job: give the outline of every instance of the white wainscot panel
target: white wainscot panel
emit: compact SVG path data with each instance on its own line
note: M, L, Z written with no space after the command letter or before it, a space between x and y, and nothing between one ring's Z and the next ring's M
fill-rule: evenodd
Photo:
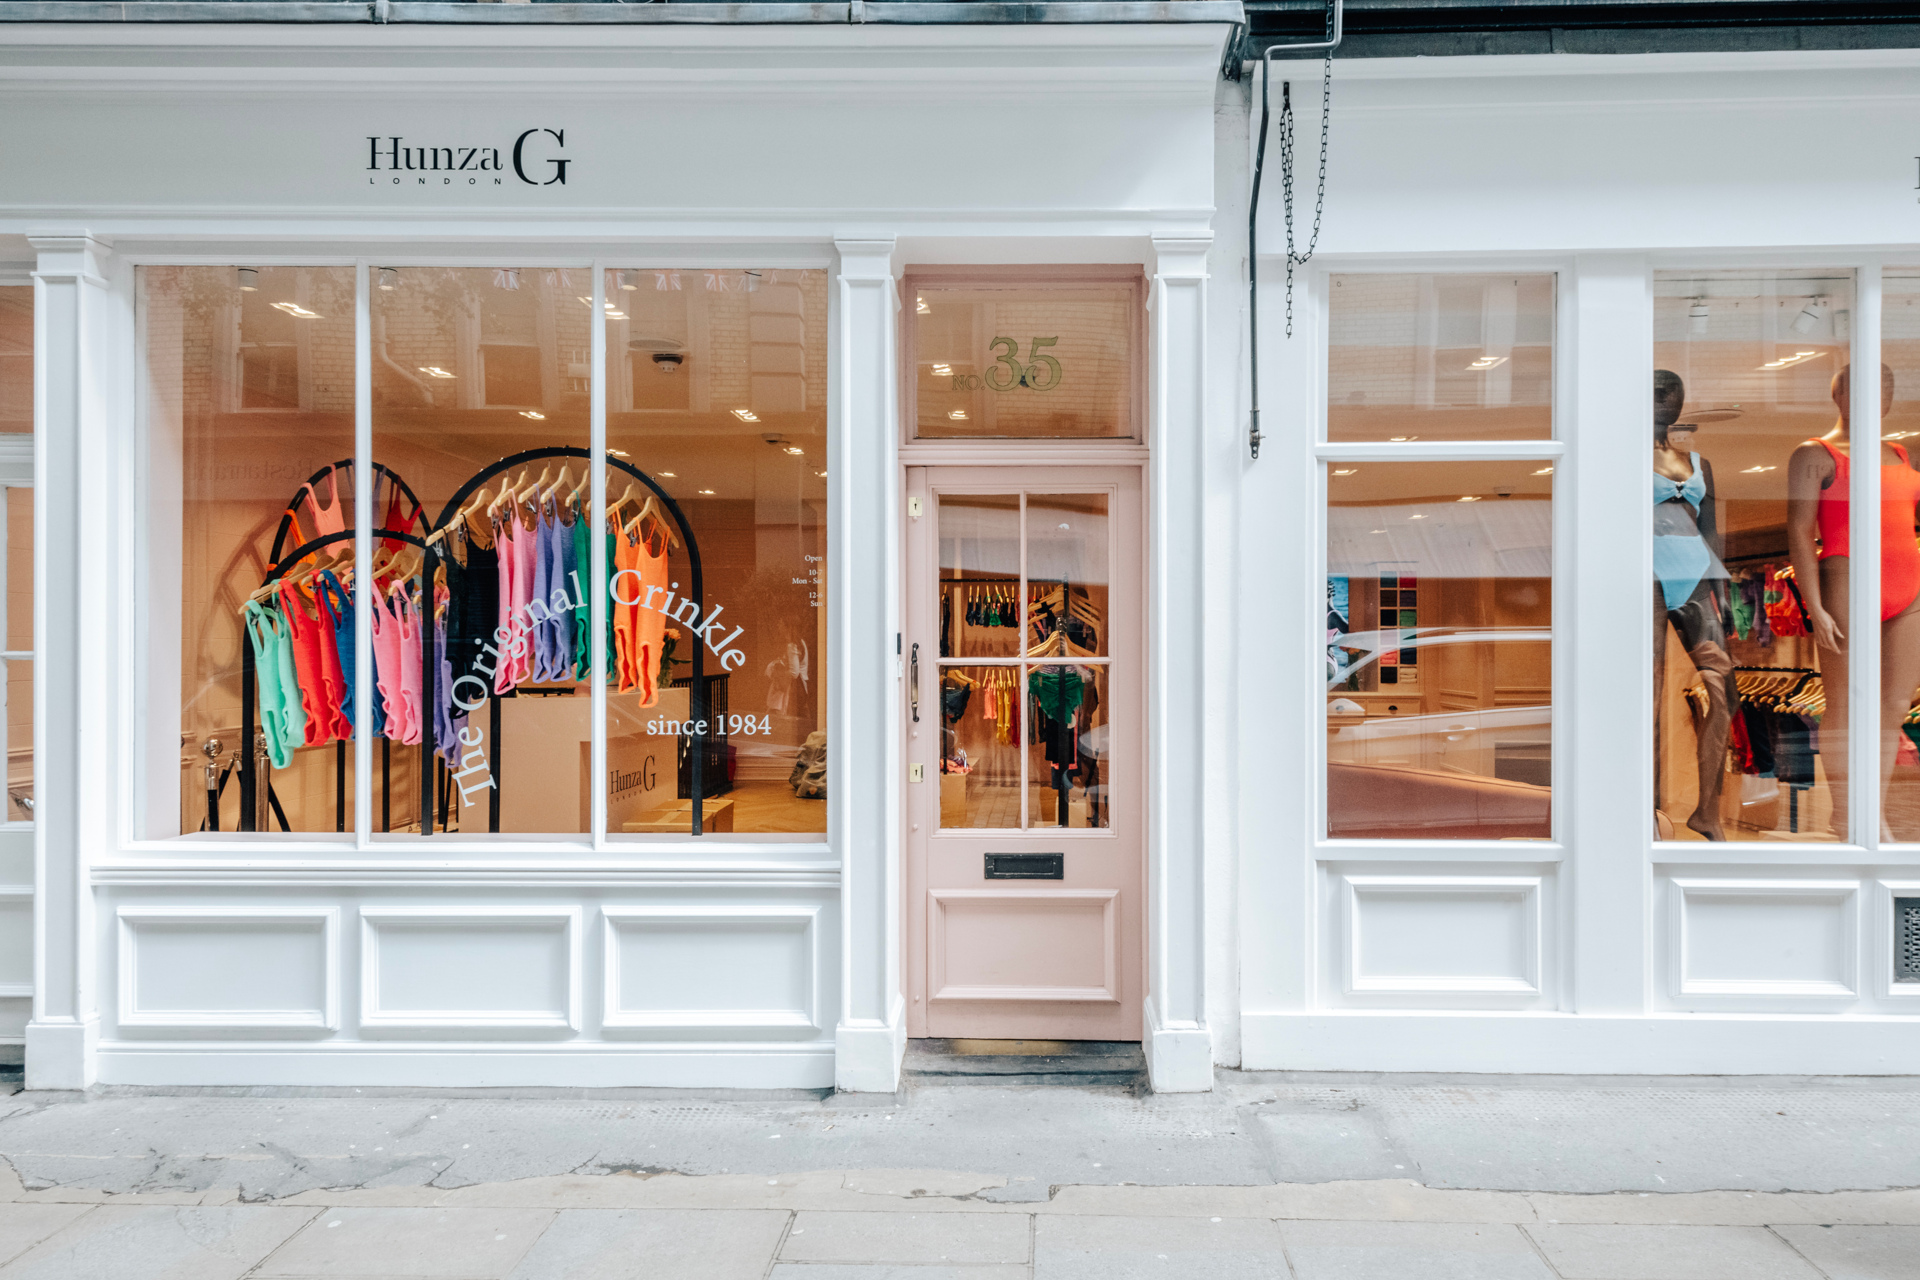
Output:
M33 886L0 885L0 997L31 997L33 993Z
M338 1028L338 909L333 907L283 908L237 906L177 907L126 906L118 908L118 1021L121 1029L154 1028L221 1030L327 1031Z
M365 908L361 911L361 1029L369 1034L443 1032L500 1033L574 1031L580 1026L580 907L528 908L459 907Z
M605 907L603 1026L609 1029L754 1030L818 1030L819 1022L818 905L725 906Z
M1531 1001L1542 994L1541 876L1503 876L1350 875L1343 875L1344 990L1348 996L1423 997L1422 1003Z
M1773 879L1673 879L1669 883L1669 962L1673 997L1695 1007L1757 1002L1764 1004L1850 1002L1857 998L1859 882L1852 880Z

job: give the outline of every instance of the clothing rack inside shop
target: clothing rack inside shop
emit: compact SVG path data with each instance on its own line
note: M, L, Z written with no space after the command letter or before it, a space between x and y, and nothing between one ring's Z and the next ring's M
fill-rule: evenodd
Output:
M436 755L435 714L439 675L432 588L444 557L433 534L449 526L475 491L497 476L540 460L563 458L592 461L590 450L576 446L550 446L526 450L501 458L464 481L423 536L389 529L371 530L373 540L399 539L422 549L423 610L419 824L421 835L432 835L438 829L447 830L451 792L444 764ZM703 645L696 635L691 647L688 721L702 731L688 735L685 775L691 802L690 834L703 835L705 776L713 730L707 725L708 681L704 672ZM256 830L256 774L260 753L251 746L255 739L255 677L252 645L243 635L241 803L240 831ZM673 518L689 561L691 590L679 595L694 602L697 622L706 615L702 564L696 538L687 517L671 496L646 471L611 455L603 461L643 485ZM272 582L323 547L356 537L355 530L323 535L282 554L280 542L293 522L287 517L276 536L273 559L262 583ZM498 784L502 695L489 691L487 754L491 778ZM347 831L345 781L346 742L336 742L336 830ZM390 469L375 463L375 471L386 476L414 502L415 514L409 524L424 517L424 506ZM500 788L489 787L489 833L500 830ZM270 784L270 769L266 796L283 832L290 827ZM391 739L381 737L383 779L390 782ZM390 788L383 787L382 828L391 829ZM301 492L326 475L329 468L320 469ZM595 634L596 641L606 644L604 624ZM604 658L593 678L604 679ZM353 597L361 595L357 572ZM351 469L351 460L333 466Z

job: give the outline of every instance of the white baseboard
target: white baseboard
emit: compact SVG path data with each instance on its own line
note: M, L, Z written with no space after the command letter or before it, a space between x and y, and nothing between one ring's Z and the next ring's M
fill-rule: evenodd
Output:
M1920 1060L1920 1018L1890 1016L1714 1015L1623 1016L1485 1012L1317 1011L1298 1013L1242 1013L1243 1070L1675 1075L1784 1074L1912 1074Z
M890 1093L898 1090L906 1043L903 997L896 995L888 1023L884 1025L841 1024L836 1030L836 1054L835 1085L841 1091Z
M25 1087L30 1090L77 1090L89 1088L96 1080L98 1020L30 1022L25 1027Z
M1152 1088L1157 1093L1207 1092L1213 1088L1213 1051L1210 1032L1204 1027L1165 1028L1160 1025L1153 1002L1150 998L1145 1003L1143 1024L1144 1032L1143 1051Z
M203 1042L159 1044L109 1040L97 1052L98 1083L115 1085L466 1088L470 1087L826 1089L834 1084L833 1045L613 1044L587 1046L498 1044L433 1046L348 1042L303 1046Z

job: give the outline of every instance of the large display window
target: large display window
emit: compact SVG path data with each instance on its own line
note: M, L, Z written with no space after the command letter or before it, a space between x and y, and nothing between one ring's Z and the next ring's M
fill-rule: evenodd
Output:
M1850 477L1855 448L1851 435L1850 360L1854 281L1846 271L1656 272L1654 293L1654 368L1650 397L1654 510L1652 584L1654 633L1656 826L1661 837L1682 840L1847 840L1850 779L1847 687L1851 630ZM1886 498L1905 492L1904 536L1892 523L1883 530L1881 554L1889 570L1912 561L1911 590L1883 575L1881 654L1889 662L1908 650L1920 662L1920 633L1903 642L1901 618L1920 586L1912 519L1920 472L1898 439L1876 442ZM1910 664L1891 675L1911 692L1920 670Z
M1329 279L1326 499L1326 836L1340 840L1542 840L1552 837L1553 751L1554 452L1522 443L1552 438L1554 278L1540 275L1336 274ZM1334 445L1364 441L1358 457L1342 458ZM1481 442L1510 442L1492 457Z
M816 839L825 829L826 276L819 271L414 266L353 267L142 267L140 280L149 413L152 615L157 619L146 835L284 832L400 840L410 836L667 838L733 833ZM355 345L355 305L365 307L364 341ZM160 691L178 679L178 707Z

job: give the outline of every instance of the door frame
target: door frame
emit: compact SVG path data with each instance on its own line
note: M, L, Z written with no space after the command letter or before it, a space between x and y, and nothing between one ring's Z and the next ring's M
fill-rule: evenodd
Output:
M1144 1018L1155 939L1149 900L1153 798L1150 782L1150 628L1146 610L1150 596L1149 481L1146 450L1136 445L1077 450L1046 442L994 442L950 445L903 454L900 475L900 585L903 675L908 683L899 704L901 899L900 958L907 1037L926 1037L932 921L921 919L927 904L927 851L915 821L933 821L926 838L937 835L939 804L924 787L939 787L938 752L932 753L932 775L916 785L910 770L925 747L912 720L910 654L914 635L922 636L922 701L932 688L936 735L940 662L936 638L930 659L924 652L927 637L938 637L935 597L915 598L915 524L938 517L930 472L939 472L953 490L987 492L1041 487L1045 492L1108 491L1131 499L1113 503L1109 609L1114 615L1129 609L1135 619L1125 698L1112 722L1116 741L1125 725L1136 758L1129 770L1137 789L1126 820L1136 825L1138 872L1130 914L1137 918L1139 943L1131 974L1116 974L1125 1017L1141 1020L1133 1038L1145 1042L1149 1031ZM1046 828L1048 837L1074 842L1106 837ZM927 525L918 536L934 540L922 552L938 559L937 526ZM1109 686L1116 697L1124 684L1117 676ZM1121 563L1131 561L1130 575L1122 574Z

